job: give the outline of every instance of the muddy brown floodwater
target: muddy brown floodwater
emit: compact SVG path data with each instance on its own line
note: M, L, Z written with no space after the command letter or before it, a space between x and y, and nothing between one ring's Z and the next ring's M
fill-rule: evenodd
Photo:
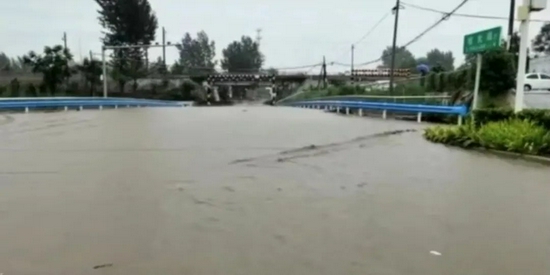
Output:
M0 117L0 273L7 275L32 274L72 275L77 274L248 274L252 275L309 274L457 274L547 274L550 270L550 172L548 166L444 147L423 141L418 123L339 116L315 110L260 106L211 108L137 109L50 113L14 114Z

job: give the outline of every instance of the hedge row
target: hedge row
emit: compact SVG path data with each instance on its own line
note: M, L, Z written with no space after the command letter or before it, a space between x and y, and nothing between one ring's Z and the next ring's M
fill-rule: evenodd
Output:
M425 138L430 141L440 143L467 148L474 147L492 149L525 154L544 155L550 155L550 133L547 129L532 121L525 119L512 118L512 119L490 122L478 127L470 123L462 126L439 126L428 128L424 134Z
M480 127L488 123L492 122L496 122L508 120L512 119L527 120L531 121L536 124L550 130L550 110L540 109L527 109L520 112L516 114L513 110L509 109L479 109L474 111L473 110L474 119L476 127Z

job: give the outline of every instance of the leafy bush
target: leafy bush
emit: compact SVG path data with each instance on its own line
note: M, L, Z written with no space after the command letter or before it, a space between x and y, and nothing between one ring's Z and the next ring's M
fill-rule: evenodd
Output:
M488 109L478 109L473 111L473 115L475 119L475 124L479 127L486 124L490 122L496 122L500 121L507 120L514 117L514 111L511 109L505 109L492 108Z
M424 136L427 140L438 143L443 143L445 144L458 146L466 148L471 147L477 145L475 133L476 133L475 128L470 124L459 126L437 126L429 128L424 132Z
M490 122L480 127L476 127L472 122L462 126L437 126L426 129L424 136L429 141L467 148L474 147L481 147L491 149L528 154L550 154L550 133L547 129L532 121L514 118L495 122Z
M522 153L533 154L548 153L550 146L550 133L543 127L534 122L527 120L511 119L506 121L492 122L488 123L480 128L477 132L477 139L480 145L486 148Z
M548 130L550 130L550 110L540 109L527 109L518 113L517 116L520 119L524 119L529 120L536 123L541 126L542 126Z
M493 122L497 122L516 118L522 120L528 120L533 122L538 125L542 126L548 130L550 130L550 110L538 109L525 109L517 114L516 115L512 109L479 109L472 112L475 118L476 126L480 127L488 123Z

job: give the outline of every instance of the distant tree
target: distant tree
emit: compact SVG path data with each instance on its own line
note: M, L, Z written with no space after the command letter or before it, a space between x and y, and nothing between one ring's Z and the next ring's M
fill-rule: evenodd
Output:
M12 66L11 65L11 60L5 53L1 52L0 53L0 70L5 71L10 71Z
M174 67L174 73L179 74L193 74L210 73L214 72L217 61L214 60L215 56L215 42L209 40L208 36L203 30L197 34L197 39L192 38L190 34L186 33L180 44L176 46L179 52L179 59Z
M269 74L272 75L279 75L279 71L277 69L273 68L269 68L265 71Z
M43 76L43 88L49 90L50 94L55 94L58 86L71 76L71 70L69 67L69 63L73 57L69 50L59 45L52 47L45 47L43 54L39 55L32 51L27 55L22 58L25 64L32 67L32 73L41 73Z
M88 86L90 87L90 95L94 97L96 88L101 81L102 67L101 62L98 60L85 58L82 64L77 67L84 77Z
M441 51L438 49L433 49L427 53L426 58L430 67L434 67L438 65L445 71L450 71L454 70L454 63L455 59L452 52L451 51L445 52Z
M425 57L420 57L416 59L416 64L418 65L422 65L420 64L428 65L429 67L429 62L427 58Z
M240 41L235 41L228 45L223 51L223 58L221 62L221 65L223 69L229 72L250 72L259 71L262 66L264 61L264 57L259 48L259 44L251 38L247 36L243 36Z
M95 0L99 7L99 20L100 24L104 29L104 36L102 39L103 45L135 45L140 44L147 45L154 41L158 23L157 18L148 0ZM111 66L112 68L111 76L118 82L120 91L123 92L126 82L131 78L134 82L134 91L137 86L137 78L144 75L145 65L143 61L144 53L144 48L134 48L132 49L123 49L115 50L112 56Z
M395 68L404 69L409 69L414 70L417 64L416 60L413 54L409 50L404 47L397 47L396 49L395 64ZM381 58L382 60L382 65L387 68L391 68L392 51L392 47L390 46L383 51Z
M550 54L550 23L545 23L541 28L541 29L533 41L533 48L534 52L541 53Z
M150 64L149 69L149 73L152 74L162 74L166 72L163 59L160 57L158 57L156 61L151 63Z

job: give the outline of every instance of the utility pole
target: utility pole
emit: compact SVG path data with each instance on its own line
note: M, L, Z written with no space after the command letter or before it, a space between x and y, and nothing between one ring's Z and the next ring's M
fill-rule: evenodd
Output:
M67 36L66 32L64 32L62 40L64 41L64 49L67 49Z
M93 54L91 50L90 51L89 53L90 57L90 63L93 59Z
M323 81L323 86L326 90L327 86L327 77L326 64L326 60L324 55L323 58L323 69L322 73Z
M400 4L400 0L396 0L396 5L394 9L395 11L395 16L394 29L393 36L392 51L391 64L390 73L389 94L391 95L393 94L394 75L395 65L397 36L398 28Z
M510 0L510 10L508 26L508 39L507 48L509 52L511 50L512 36L513 38L514 29L515 11L515 0Z
M162 29L162 36L163 52L163 56L162 61L163 59L163 65L165 69L166 67L166 32L164 26Z
M350 73L352 74L354 69L354 50L355 48L353 44L352 43L351 50L351 69Z

